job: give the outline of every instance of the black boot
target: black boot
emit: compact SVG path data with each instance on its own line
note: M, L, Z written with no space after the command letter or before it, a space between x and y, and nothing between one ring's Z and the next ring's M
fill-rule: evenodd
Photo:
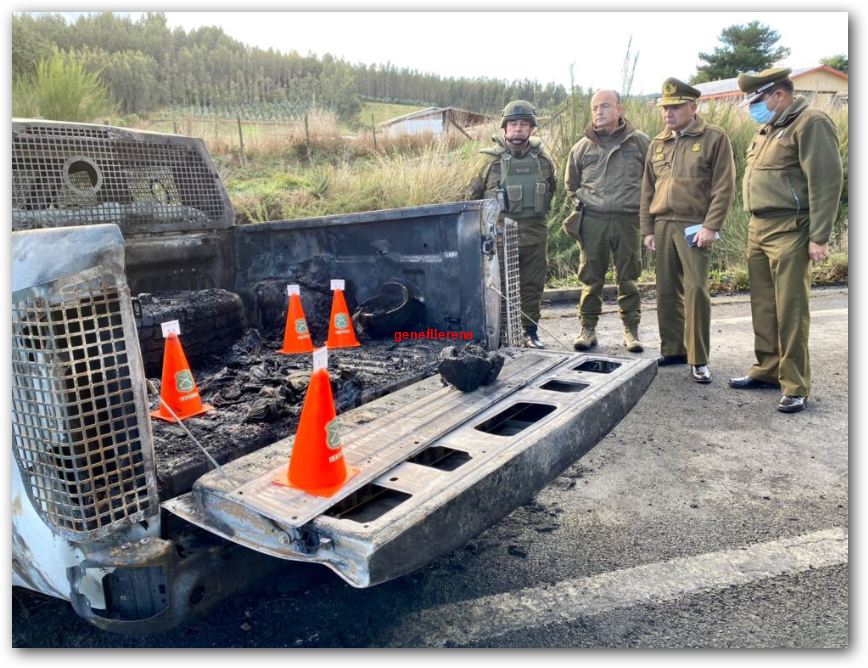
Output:
M523 346L529 348L543 349L544 348L537 335L537 326L528 326L524 328Z

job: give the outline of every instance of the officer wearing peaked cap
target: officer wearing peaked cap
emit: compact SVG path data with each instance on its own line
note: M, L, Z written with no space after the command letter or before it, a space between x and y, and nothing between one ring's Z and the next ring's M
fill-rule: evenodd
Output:
M795 95L790 68L773 68L756 74L744 73L738 76L738 86L746 94L742 106L749 105L750 116L760 126L748 150L742 186L744 209L751 214L748 233L748 264L756 362L745 377L731 379L730 385L736 389L780 388L782 396L776 409L789 414L803 410L811 389L808 343L810 319L809 304L811 261L820 262L829 257L828 241L837 215L843 180L839 143L836 126L826 113L811 108L804 97Z
M525 347L543 348L538 338L536 323L540 320L540 305L547 275L547 215L557 184L555 165L539 138L532 135L537 125L535 109L531 103L516 99L505 106L501 118L502 136L493 136L494 147L481 150L482 157L466 194L469 200L485 198L497 199L501 205L501 215L517 221L519 236L519 265L520 297Z
M696 383L711 382L709 363L711 309L708 282L711 247L733 201L735 185L735 167L731 145L723 129L707 123L695 112L700 91L675 78L664 80L657 106L661 107L665 128L651 142L645 164L640 203L640 224L645 244L656 256L658 322L661 341L660 366L689 363L692 367L691 376ZM686 228L701 225L691 244L685 236Z

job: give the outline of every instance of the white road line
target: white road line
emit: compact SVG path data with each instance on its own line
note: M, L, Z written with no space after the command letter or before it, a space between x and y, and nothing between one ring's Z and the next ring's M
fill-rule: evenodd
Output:
M650 602L671 601L692 593L742 585L787 574L848 563L848 534L845 528L833 528L796 537L614 571L587 578L563 581L554 585L532 588L426 609L407 617L393 635L397 644L408 646L442 646L448 642L461 645L494 637L513 631L542 626Z

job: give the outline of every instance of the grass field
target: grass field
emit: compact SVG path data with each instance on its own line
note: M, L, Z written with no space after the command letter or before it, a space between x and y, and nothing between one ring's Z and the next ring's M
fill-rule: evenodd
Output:
M174 132L203 138L227 188L239 224L377 210L462 200L477 161L479 149L490 145L489 135L500 133L496 123L474 132L475 140L458 134L390 137L370 131L372 113L375 124L424 107L367 101L359 115L360 124L350 128L325 111L311 111L306 117L278 121L241 121L245 149L241 153L237 119L182 117L138 126L161 132ZM582 134L589 119L589 96L581 94L573 97L571 104L537 129L556 161L560 184L549 217L549 271L551 283L577 286L578 248L561 230L561 222L571 209L560 178L569 150ZM713 245L712 268L719 283L741 289L746 279L745 256L748 217L741 205L739 187L736 200L727 217L720 242ZM848 108L826 108L838 127L845 170L845 185L840 214L830 245L837 256L814 275L817 283L846 281L848 233ZM711 105L701 113L708 121L725 128L733 146L739 184L744 167L744 155L757 126L730 105ZM626 102L625 117L651 137L663 127L659 111L637 99ZM643 249L643 268L648 276L653 276L654 256Z

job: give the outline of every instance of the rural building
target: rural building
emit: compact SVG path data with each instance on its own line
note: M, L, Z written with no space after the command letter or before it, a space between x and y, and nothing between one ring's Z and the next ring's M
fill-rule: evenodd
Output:
M803 95L810 100L823 101L838 101L846 104L848 97L848 75L824 65L819 65L814 67L794 69L791 75L796 93ZM742 100L743 94L737 85L737 78L731 78L717 81L697 84L694 87L701 91L702 95L699 99L700 103L715 99L723 99Z
M414 135L428 132L438 135L459 129L465 132L469 129L492 122L497 119L493 117L452 107L429 107L429 108L403 115L380 123L379 127L389 136L397 136L405 134Z

